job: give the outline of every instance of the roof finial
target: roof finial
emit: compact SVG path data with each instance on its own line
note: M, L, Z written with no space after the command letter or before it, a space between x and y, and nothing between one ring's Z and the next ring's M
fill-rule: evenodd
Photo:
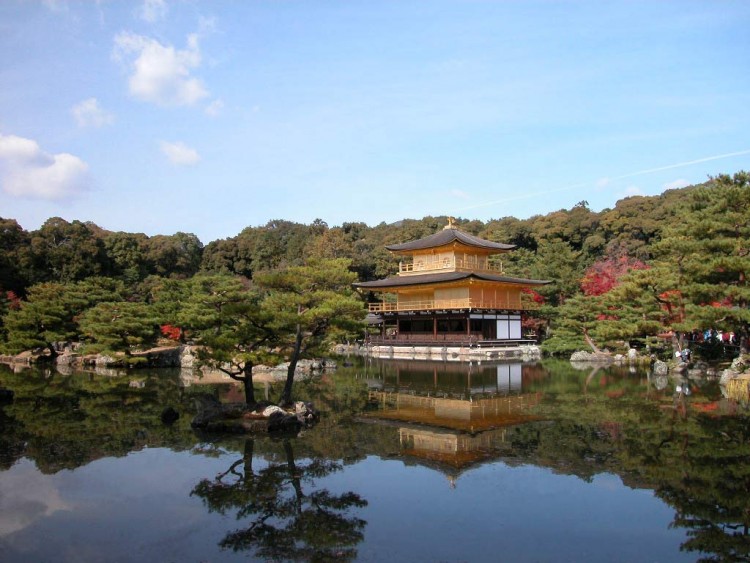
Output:
M444 230L454 229L455 227L455 219L452 217L448 217L448 223L444 228Z

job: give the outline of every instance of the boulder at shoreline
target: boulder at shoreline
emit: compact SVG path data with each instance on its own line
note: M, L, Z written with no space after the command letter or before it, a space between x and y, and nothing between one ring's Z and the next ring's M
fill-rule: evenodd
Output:
M252 406L242 403L222 403L212 396L203 396L196 400L196 405L198 412L191 422L193 428L212 433L229 433L234 434L257 433L270 433L283 432L296 433L304 427L310 426L318 420L319 416L312 405L299 401L295 403L293 410L287 410L268 403L262 403Z

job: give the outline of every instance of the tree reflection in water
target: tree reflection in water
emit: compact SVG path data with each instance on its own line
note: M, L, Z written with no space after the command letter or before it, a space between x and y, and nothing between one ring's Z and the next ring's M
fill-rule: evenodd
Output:
M663 480L656 489L656 494L676 509L673 526L686 529L689 539L680 547L684 551L708 554L699 561L750 561L750 505L747 500L750 489L750 427L747 418L735 417L716 418L702 415L695 418L696 430L682 439L680 460L676 463L679 478Z
M472 428L455 430L456 441L482 449L462 471L468 475L476 465L502 463L536 466L589 481L599 474L617 474L629 488L652 491L673 509L672 528L683 532L681 550L702 560L750 561L750 419L747 408L721 396L717 381L689 379L689 396L683 380L650 378L648 374L616 368L577 371L566 361L522 367L522 387L509 395L534 395L529 412L544 421L512 425L505 434L471 418ZM476 409L498 383L498 370L490 364L472 368L471 379L451 365L440 364L441 371L411 371L384 363L358 380L356 366L299 388L302 399L314 402L327 415L304 438L273 441L265 437L240 442L237 460L216 477L198 482L205 473L190 478L188 488L210 511L236 517L238 530L224 534L220 545L227 550L251 550L260 559L352 559L381 548L365 532L377 538L381 523L402 515L400 504L384 513L383 502L368 509L368 524L357 517L368 503L354 493L335 495L314 483L370 457L376 460L404 459L403 472L414 471L412 463L420 461L403 448L402 435L392 424L361 424L362 412L378 412L380 403L367 405L368 384L379 384L385 392L402 391L412 399L424 396L458 398ZM182 388L176 373L139 371L117 378L86 374L61 375L32 370L16 373L0 365L0 386L14 391L14 400L0 406L0 481L22 458L32 461L43 475L72 472L99 460L122 458L110 466L125 467L139 457L127 453L156 448L214 458L216 452L201 452L207 442L190 428L192 397L206 389ZM170 427L159 421L164 405L174 405L183 416ZM133 377L146 383L141 388L129 385ZM478 511L476 521L465 524L481 527L484 523ZM449 502L424 495L424 503ZM420 430L431 432L426 416ZM434 470L434 456L424 464ZM377 484L368 483L369 491L377 491Z
M217 512L223 515L236 511L237 521L247 521L244 527L227 534L219 544L222 548L236 551L253 550L255 556L271 559L323 561L332 560L354 560L357 555L356 545L363 540L366 521L349 513L350 509L365 507L368 502L353 492L336 495L325 489L316 489L306 493L303 486L313 489L316 480L341 469L341 465L335 462L321 459L307 459L299 463L295 460L291 438L282 439L283 460L269 462L267 466L257 471L253 469L254 439L248 437L245 441L243 456L212 481L204 479L197 484L190 495L199 496L211 512Z

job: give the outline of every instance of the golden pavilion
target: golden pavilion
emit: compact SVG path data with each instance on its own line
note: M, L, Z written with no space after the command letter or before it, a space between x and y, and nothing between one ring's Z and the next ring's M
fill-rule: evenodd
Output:
M448 225L437 233L415 241L386 246L390 252L402 257L397 275L380 280L354 284L360 290L382 294L382 300L369 305L369 322L380 327L380 334L369 338L371 344L423 346L508 346L532 343L522 335L522 313L536 305L527 293L530 288L550 283L549 281L518 278L505 275L500 257L517 246L489 241L460 231L450 219Z

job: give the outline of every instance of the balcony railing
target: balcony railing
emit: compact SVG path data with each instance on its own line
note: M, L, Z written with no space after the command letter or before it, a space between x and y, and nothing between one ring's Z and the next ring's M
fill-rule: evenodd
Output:
M388 312L411 311L452 310L461 309L497 309L520 310L530 310L538 308L537 303L524 303L520 299L512 300L480 300L468 298L463 299L441 300L432 300L401 302L391 302L369 303L369 312L376 313Z
M436 259L420 258L415 261L409 262L401 262L399 265L399 274L407 275L417 273L447 271L478 271L498 273L503 273L502 262L492 263L473 257L468 257L465 259L454 257L445 257L440 259Z
M426 344L439 343L443 344L450 343L459 343L469 345L476 345L483 338L481 333L464 334L448 333L440 333L436 334L430 333L398 333L400 334L386 336L376 335L369 335L367 339L367 343L375 344L414 343L428 343Z

